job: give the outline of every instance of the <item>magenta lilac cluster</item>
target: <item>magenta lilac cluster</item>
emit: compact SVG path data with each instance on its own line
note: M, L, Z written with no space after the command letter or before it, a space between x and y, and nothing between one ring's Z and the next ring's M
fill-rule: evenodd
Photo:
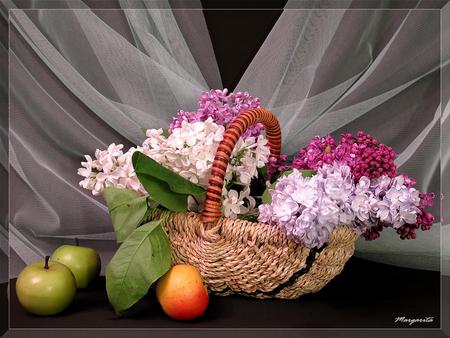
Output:
M330 164L334 161L335 157L336 141L329 135L324 137L316 136L309 141L308 145L304 148L299 150L297 156L293 159L292 167L296 169L309 169L316 170L321 167L325 164Z
M269 157L269 161L267 165L267 173L269 177L270 178L271 178L278 173L289 170L291 169L291 165L288 159L287 155L281 154L283 155L277 156L279 157L271 156Z
M204 121L210 117L217 124L225 126L225 127L232 123L238 115L246 110L260 107L260 102L259 98L251 96L248 92L244 92L228 93L227 89L221 90L217 89L208 91L202 93L198 102L198 109L191 112L180 110L170 125L169 130L170 134L175 128L181 127L182 121L193 122ZM244 137L259 135L263 127L260 123L246 130Z
M351 169L353 175L357 181L364 176L374 179L384 175L390 177L394 177L397 172L396 166L394 162L396 155L392 148L382 143L378 143L376 139L361 131L359 131L356 137L351 134L343 134L338 147L336 147L335 154L335 159L346 163Z
M357 182L363 176L373 179L385 175L389 177L395 176L397 172L394 162L396 155L392 148L377 142L377 140L364 132L359 131L356 136L349 134L342 134L338 145L330 135L323 137L317 136L312 139L305 148L299 150L297 155L293 161L292 168L301 169L315 169L319 168L324 164L329 164L336 160L345 163L351 168L352 174Z

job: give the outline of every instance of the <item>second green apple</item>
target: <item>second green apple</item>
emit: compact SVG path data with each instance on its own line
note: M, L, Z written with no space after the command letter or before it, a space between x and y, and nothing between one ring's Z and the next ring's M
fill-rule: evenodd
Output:
M75 277L77 286L78 289L82 289L87 287L91 281L99 275L101 266L100 258L98 254L94 249L86 247L70 245L62 245L53 252L51 259L57 261L67 266L72 272Z

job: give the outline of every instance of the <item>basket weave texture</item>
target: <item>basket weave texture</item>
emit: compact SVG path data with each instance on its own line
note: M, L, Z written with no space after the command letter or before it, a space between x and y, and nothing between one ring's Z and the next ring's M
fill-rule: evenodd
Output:
M307 248L289 239L278 226L221 217L221 195L227 165L235 144L244 131L254 123L263 123L272 156L279 156L281 147L281 130L278 122L271 112L261 107L244 112L225 131L223 141L219 144L212 168L207 191L205 205L202 215L191 212L175 212L156 210L151 217L160 220L170 239L172 250L172 264L190 264L198 268L209 290L220 295L240 294L258 298L283 298L288 299L297 298L304 294L318 292L333 278L341 272L347 260L353 255L357 236L352 229L344 225L334 229L327 244L319 250Z
M346 262L354 253L356 234L351 228L344 226L336 227L331 235L330 240L322 250L317 250L306 248L287 238L278 227L262 223L256 223L237 219L221 218L213 228L205 229L199 214L191 212L183 213L157 210L153 217L162 220L162 225L167 232L171 243L173 264L190 264L198 268L209 290L220 295L240 294L258 298L278 298L293 299L305 294L319 291L333 278L341 272Z

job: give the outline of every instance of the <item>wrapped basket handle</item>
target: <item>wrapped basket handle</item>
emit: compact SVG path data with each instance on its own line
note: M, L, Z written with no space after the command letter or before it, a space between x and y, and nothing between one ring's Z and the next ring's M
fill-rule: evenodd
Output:
M261 108L257 108L246 111L238 116L225 132L223 138L218 147L211 170L211 176L208 182L209 183L206 194L205 204L201 219L205 225L214 224L222 215L221 207L222 205L222 191L225 175L229 160L236 143L245 131L251 126L261 122L264 126L270 150L272 156L279 157L281 149L281 129L278 121L271 111Z

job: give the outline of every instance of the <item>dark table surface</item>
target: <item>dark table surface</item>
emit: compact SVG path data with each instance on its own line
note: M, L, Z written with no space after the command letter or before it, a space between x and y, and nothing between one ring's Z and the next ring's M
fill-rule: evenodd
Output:
M411 327L406 323L395 322L395 317L419 318L434 317L432 322L414 324L413 328L438 328L440 324L440 276L438 272L423 271L396 267L370 262L353 257L347 264L343 272L318 293L304 296L296 300L257 300L239 296L225 297L211 296L209 308L204 316L190 323L173 321L164 315L157 302L153 291L121 318L117 318L108 302L104 286L105 282L104 278L100 278L87 290L78 292L74 301L65 312L54 317L39 317L28 314L20 307L15 292L15 280L11 280L10 328L172 328L182 327L199 328L259 328L263 327L314 328L390 328ZM1 288L3 295L7 291L4 283Z

